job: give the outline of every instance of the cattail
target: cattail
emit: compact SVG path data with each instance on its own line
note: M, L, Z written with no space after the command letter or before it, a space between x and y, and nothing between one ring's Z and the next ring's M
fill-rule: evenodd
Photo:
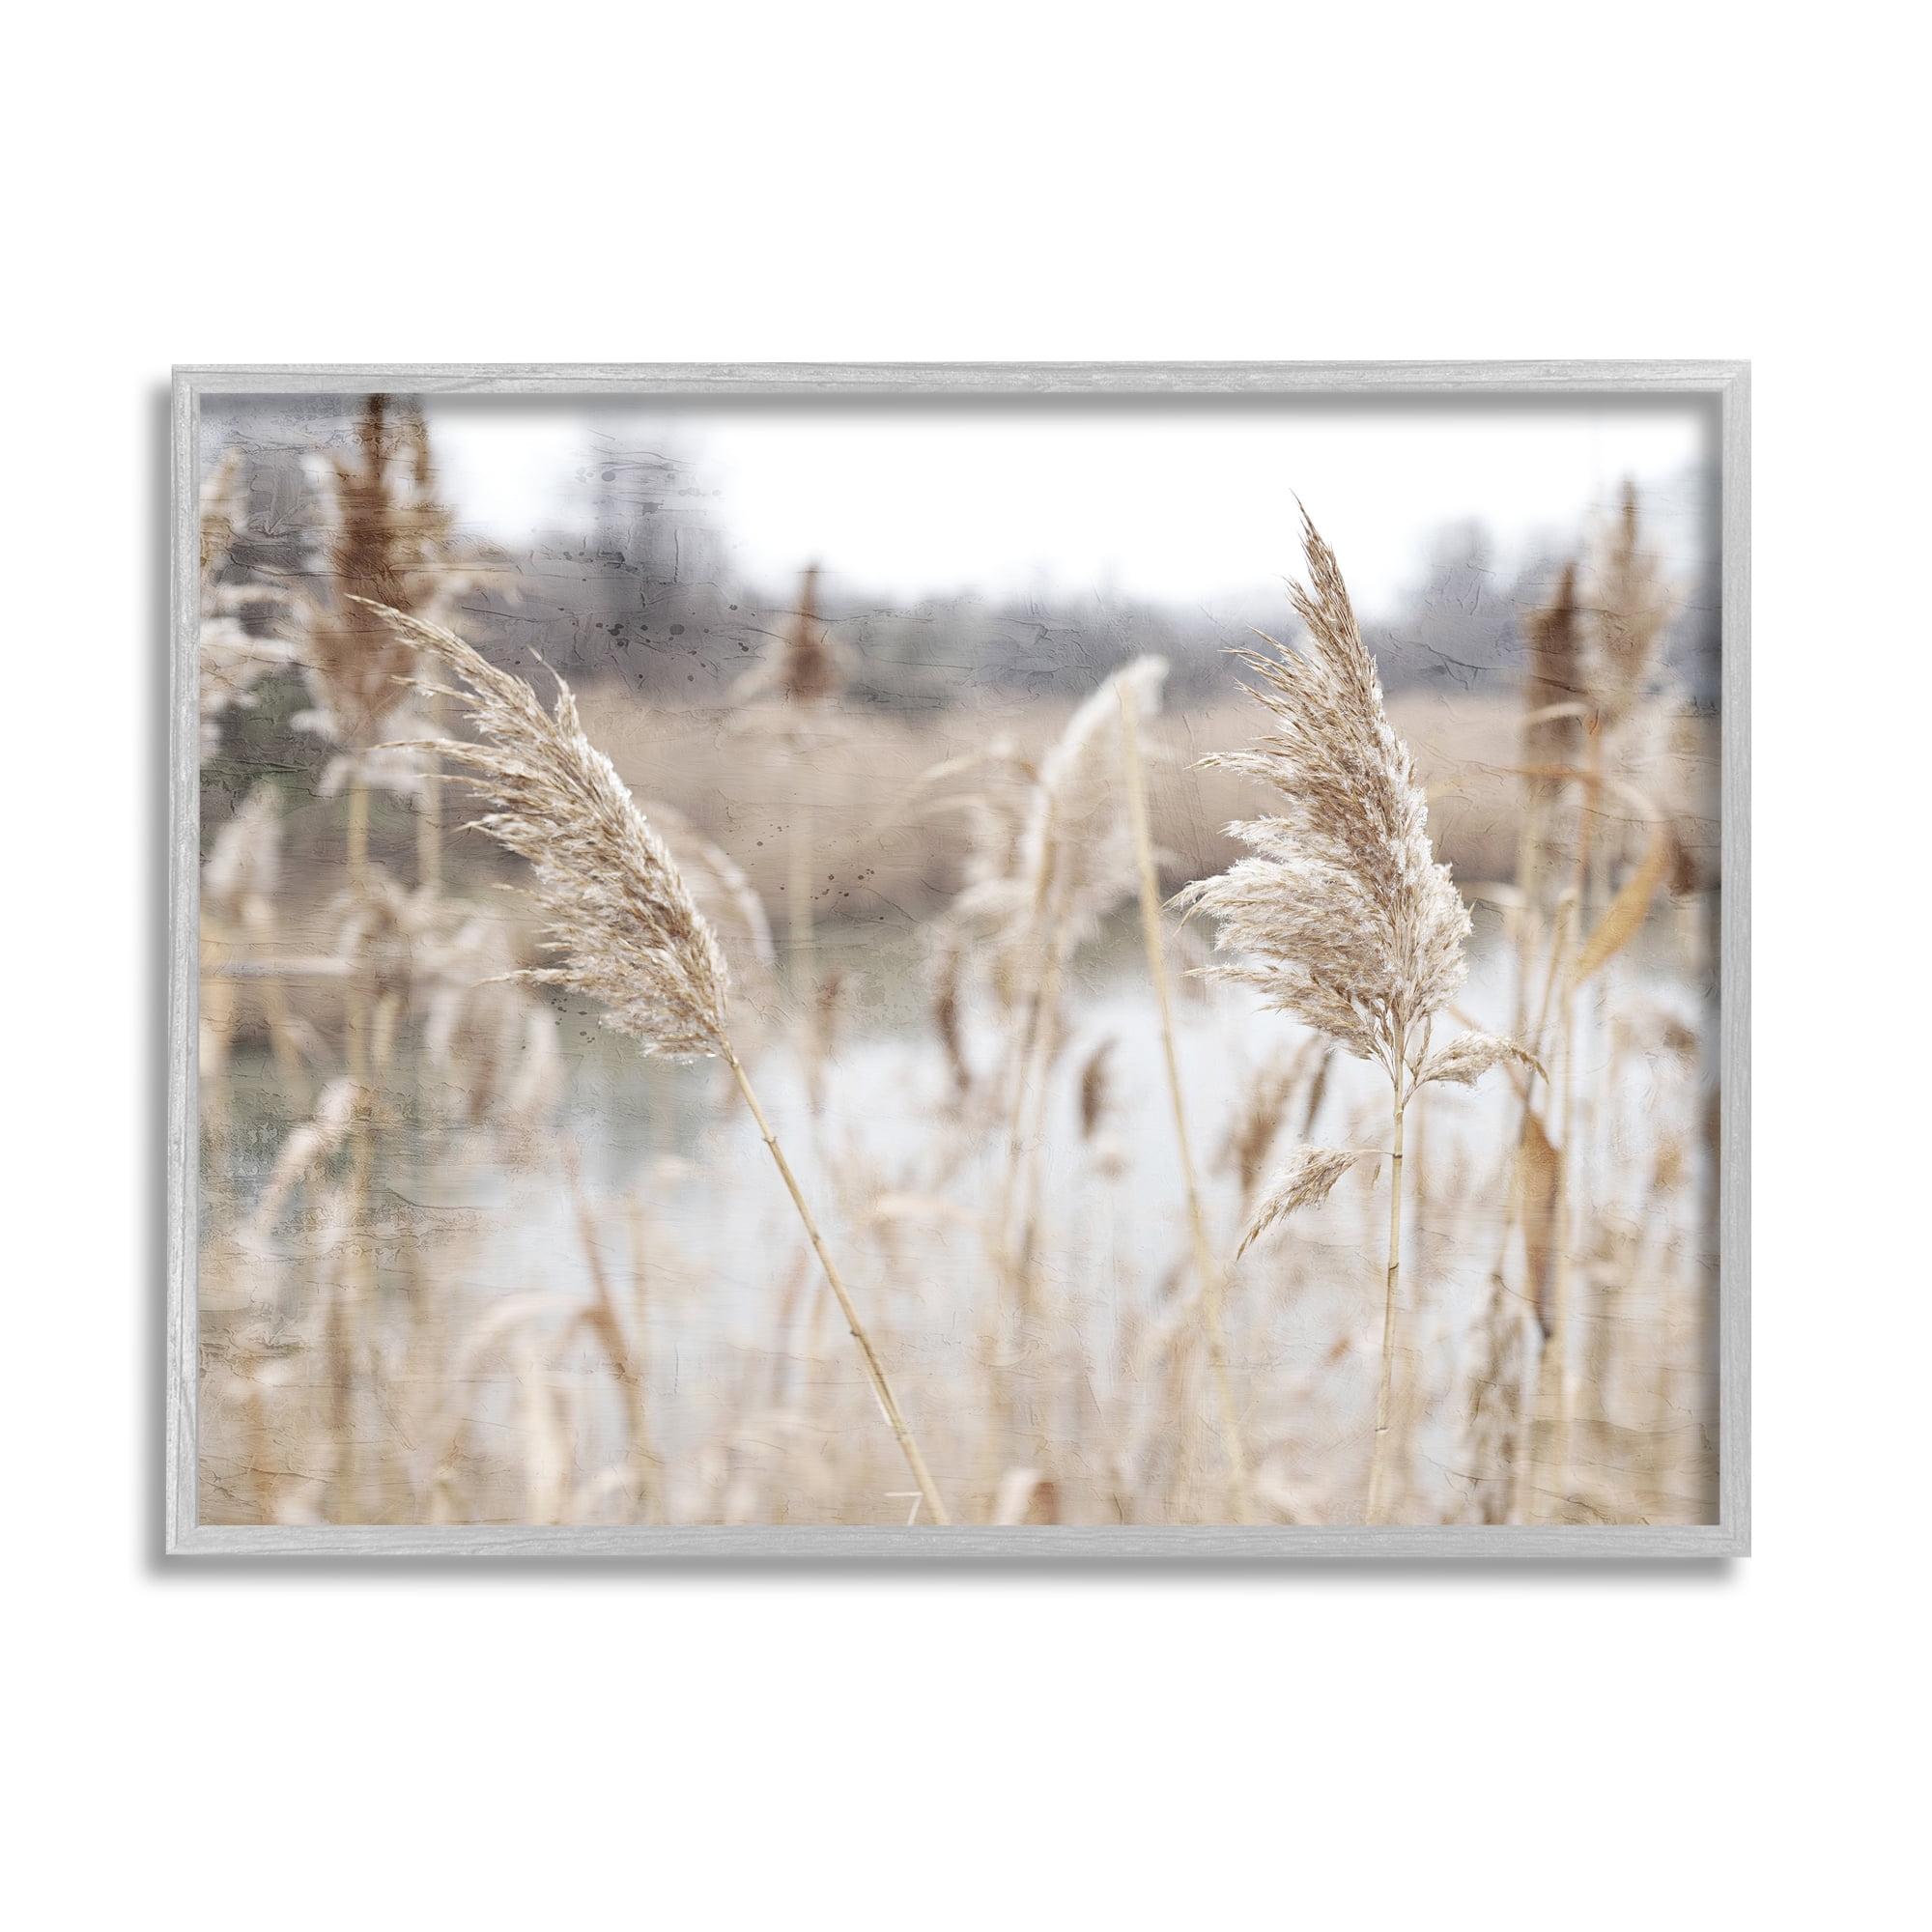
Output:
M570 988L601 1004L606 1023L650 1054L724 1059L785 1186L863 1358L870 1382L935 1523L950 1520L877 1354L727 1034L728 977L723 952L663 840L646 820L611 763L583 735L571 693L560 678L554 712L547 713L526 682L493 666L454 633L392 609L378 613L406 646L429 656L461 682L451 696L461 705L478 739L446 747L446 755L493 807L476 825L529 865L546 922L544 937L563 962L520 976Z
M1505 1058L1529 1058L1514 1041L1473 1033L1431 1053L1434 1025L1464 979L1469 915L1428 838L1426 801L1408 750L1388 722L1375 662L1366 648L1335 556L1303 513L1310 584L1293 588L1291 599L1309 635L1305 652L1264 638L1276 655L1237 654L1262 687L1245 687L1269 715L1273 729L1251 750L1205 760L1262 780L1280 795L1275 815L1227 828L1254 854L1179 896L1216 919L1218 950L1239 957L1210 973L1260 989L1266 1007L1297 1018L1355 1056L1380 1065L1391 1081L1390 1210L1381 1362L1368 1519L1379 1520L1384 1491L1400 1273L1404 1110L1418 1087L1435 1079L1469 1084ZM1246 1240L1288 1213L1322 1198L1361 1153L1302 1148L1294 1151L1255 1209Z

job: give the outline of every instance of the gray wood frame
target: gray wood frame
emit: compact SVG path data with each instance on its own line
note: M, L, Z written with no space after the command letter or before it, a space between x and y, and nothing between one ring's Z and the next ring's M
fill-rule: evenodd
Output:
M1023 364L405 365L177 368L173 383L169 918L165 1551L194 1556L586 1557L879 1561L1360 1558L1730 1558L1750 1552L1749 1259L1749 364L1739 360L1336 363ZM1086 1528L214 1527L196 1520L198 987L197 439L200 399L217 394L361 393L373 387L402 393L606 395L707 398L1279 396L1459 398L1708 396L1719 405L1721 468L1721 1108L1719 1522L1705 1526Z

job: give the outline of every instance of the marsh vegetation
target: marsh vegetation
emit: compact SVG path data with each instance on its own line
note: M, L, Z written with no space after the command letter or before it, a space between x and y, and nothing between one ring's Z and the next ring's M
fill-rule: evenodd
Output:
M298 486L238 440L211 452L202 510L201 1511L208 1521L782 1523L1569 1522L1710 1520L1714 1480L1716 748L1670 644L1688 595L1650 545L1638 494L1623 490L1511 609L1516 654L1481 680L1383 689L1339 559L1312 525L1280 532L1293 600L1238 659L1055 645L1056 680L975 676L902 702L867 691L867 625L829 615L814 573L749 632L738 674L693 691L579 662L561 678L528 647L529 559L465 539L418 410L374 397L313 450Z

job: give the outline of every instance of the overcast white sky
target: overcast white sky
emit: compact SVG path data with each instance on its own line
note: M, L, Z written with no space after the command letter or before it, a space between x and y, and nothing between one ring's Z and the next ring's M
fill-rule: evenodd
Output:
M503 408L469 399L428 406L445 491L467 526L505 543L585 524L605 456L614 449L651 448L686 460L703 498L691 507L726 537L734 575L760 585L783 582L813 558L848 589L900 598L963 590L1069 593L1092 588L1184 605L1274 586L1299 567L1294 497L1298 493L1337 552L1364 611L1386 611L1416 579L1434 532L1462 517L1482 517L1499 539L1506 571L1523 560L1541 535L1571 544L1586 517L1602 513L1627 474L1645 487L1647 522L1685 574L1695 566L1697 466L1710 460L1706 416L1693 404L1313 408L1136 407L1068 410L1004 404L936 408L627 409L580 402Z

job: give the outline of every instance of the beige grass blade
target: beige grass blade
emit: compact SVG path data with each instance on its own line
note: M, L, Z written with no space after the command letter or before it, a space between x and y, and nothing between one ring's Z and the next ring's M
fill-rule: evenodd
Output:
M1534 1110L1526 1110L1517 1156L1517 1182L1524 1231L1527 1280L1539 1326L1547 1338L1550 1327L1549 1288L1555 1242L1557 1204L1560 1185L1560 1157Z
M1634 938L1646 921L1657 894L1670 875L1675 858L1675 841L1667 824L1660 823L1654 830L1641 861L1608 906L1603 918L1585 943L1571 973L1571 983L1577 986L1592 977Z

